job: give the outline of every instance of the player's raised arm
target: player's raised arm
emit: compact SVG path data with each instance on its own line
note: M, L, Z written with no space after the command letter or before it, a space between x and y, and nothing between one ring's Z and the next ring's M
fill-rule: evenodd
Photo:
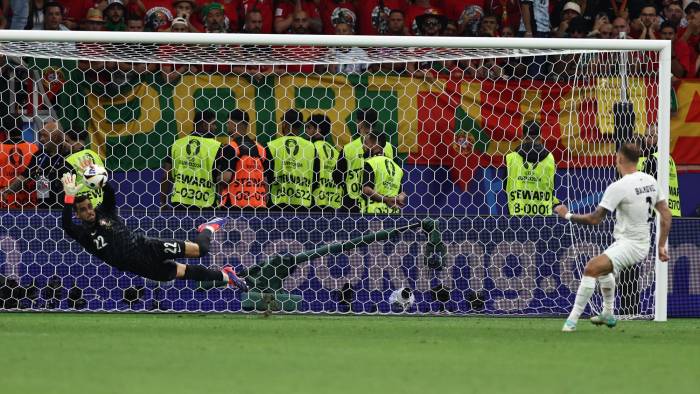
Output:
M587 214L575 214L571 213L566 205L562 204L554 208L555 212L562 218L569 220L575 223L589 225L596 225L600 224L607 215L608 211L607 209L601 206L598 206L595 211Z
M655 204L655 208L660 216L660 226L658 250L659 258L662 261L668 261L669 257L667 249L667 241L671 226L672 214L669 208L666 200L661 200L663 201L659 201Z

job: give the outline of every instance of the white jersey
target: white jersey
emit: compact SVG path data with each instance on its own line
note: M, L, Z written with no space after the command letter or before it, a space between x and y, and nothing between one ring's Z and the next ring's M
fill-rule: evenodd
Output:
M654 208L657 202L667 200L666 194L660 188L655 178L645 173L638 171L627 175L608 186L599 205L611 212L616 211L616 221L614 229L614 237L616 241L624 240L639 243L650 244L650 224L653 220Z

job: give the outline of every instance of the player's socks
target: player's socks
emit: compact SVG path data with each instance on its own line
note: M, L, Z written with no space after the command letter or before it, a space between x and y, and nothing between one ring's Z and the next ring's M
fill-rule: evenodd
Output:
M198 230L199 232L203 232L205 230L210 230L212 233L217 231L221 228L226 224L227 220L226 218L215 218L198 226Z
M199 257L203 257L207 255L209 251L209 247L211 242L211 238L213 233L212 231L201 231L195 239L195 243L199 246Z
M614 308L615 294L615 278L613 274L609 273L598 278L598 280L603 298L603 308L602 315L607 316L613 315Z
M199 265L187 265L183 278L187 280L206 281L218 281L222 280L222 272L218 270L209 269L203 266ZM228 281L228 278L223 279Z
M576 324L580 316L584 310L595 289L596 278L589 276L583 276L580 283L576 296L573 308L567 320L575 324Z

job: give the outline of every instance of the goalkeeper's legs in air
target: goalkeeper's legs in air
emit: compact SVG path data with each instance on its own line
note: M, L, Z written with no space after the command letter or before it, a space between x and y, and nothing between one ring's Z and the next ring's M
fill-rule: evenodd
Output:
M615 327L616 321L613 316L613 310L615 295L615 279L613 273L613 263L607 255L603 254L593 258L586 264L576 296L573 308L562 329L563 332L571 332L576 331L576 326L579 318L591 297L595 289L596 280L599 281L603 298L603 311L601 315L591 320L595 324L605 324L611 327Z
M244 280L238 276L233 268L228 266L223 268L222 270L210 269L200 265L189 265L175 262L171 259L186 257L184 258L199 258L204 257L208 254L212 235L226 224L226 219L218 218L203 224L198 227L198 234L194 242L189 241L167 240L151 240L152 247L164 262L168 272L166 280L179 279L201 281L226 281L232 287L236 287L247 292L247 286Z

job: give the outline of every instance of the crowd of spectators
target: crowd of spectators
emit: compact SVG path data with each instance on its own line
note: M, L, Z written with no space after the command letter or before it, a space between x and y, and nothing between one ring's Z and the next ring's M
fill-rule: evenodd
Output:
M700 66L697 55L700 50L700 0L575 0L552 0L546 1L518 0L222 0L215 2L204 0L3 0L0 28L47 30L191 32L240 33L402 35L509 37L551 37L625 39L669 39L673 41L673 73L676 78L696 77Z

